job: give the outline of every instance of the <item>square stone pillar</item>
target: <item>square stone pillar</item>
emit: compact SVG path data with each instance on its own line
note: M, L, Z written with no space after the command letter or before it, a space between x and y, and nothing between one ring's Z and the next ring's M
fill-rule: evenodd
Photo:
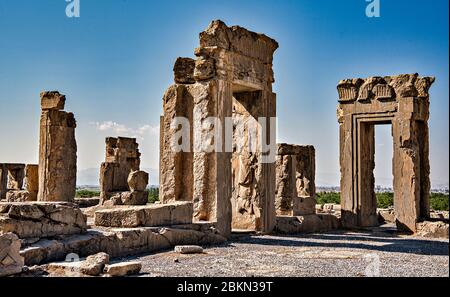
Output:
M278 144L276 171L276 194L275 203L277 215L298 216L315 214L316 197L315 180L315 150L313 146L304 146L284 144Z
M75 138L75 134L76 122L73 113L61 111L64 108L65 96L57 92L43 92L41 95L41 108L42 108L40 124L39 163L39 186L38 201L65 201L70 202L74 201L76 188L77 152L77 146Z

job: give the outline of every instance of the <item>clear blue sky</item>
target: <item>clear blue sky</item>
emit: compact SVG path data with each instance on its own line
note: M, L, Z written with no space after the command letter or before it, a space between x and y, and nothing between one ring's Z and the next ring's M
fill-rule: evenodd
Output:
M275 55L274 68L276 81L274 88L278 98L277 111L279 119L278 140L284 142L315 145L317 152L317 183L337 185L339 180L338 153L338 126L336 118L337 93L335 84L343 78L418 72L419 74L436 76L437 80L431 91L430 147L433 185L449 183L449 77L448 0L381 0L381 18L369 18L365 16L366 0L219 1L81 0L81 17L69 19L65 14L66 2L62 0L0 0L0 162L18 162L37 163L39 107L39 92L43 90L59 90L67 95L66 109L74 112L78 121L77 136L79 169L97 168L104 157L104 137L111 135L136 135L140 138L143 167L156 169L158 165L158 128L163 91L173 82L172 67L177 56L193 56L193 49L198 46L198 33L206 28L212 19L222 19L229 25L240 25L254 31L261 32L277 40L280 46ZM377 129L380 133L377 143L377 181L390 180L390 142L388 129Z

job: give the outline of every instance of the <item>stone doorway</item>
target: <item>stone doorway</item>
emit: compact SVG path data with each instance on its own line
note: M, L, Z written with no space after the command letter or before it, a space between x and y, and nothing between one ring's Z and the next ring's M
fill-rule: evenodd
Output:
M374 178L373 174L374 164L374 124L392 124L392 132L394 149L393 160L393 179L395 218L397 226L400 230L415 232L417 228L417 223L429 217L429 203L430 181L428 118L429 118L429 95L428 91L434 81L434 77L420 77L416 74L407 74L389 77L371 77L367 79L349 79L340 81L338 86L339 104L337 112L340 129L341 202L342 214L342 222L345 227L363 227L374 226L378 224L376 212L376 200L374 196Z
M238 231L242 230L251 231L256 231L261 229L261 210L258 204L261 199L260 186L262 169L260 145L261 137L259 132L260 126L257 119L263 115L262 105L257 102L261 100L261 92L256 90L248 90L244 91L238 88L234 87L234 89L232 103L233 137L232 145L233 147L231 163L232 163L232 196L231 200L232 212L232 229Z

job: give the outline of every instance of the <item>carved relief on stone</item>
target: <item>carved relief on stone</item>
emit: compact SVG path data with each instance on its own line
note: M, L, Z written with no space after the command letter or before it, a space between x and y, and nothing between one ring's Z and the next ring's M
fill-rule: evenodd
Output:
M339 98L341 102L349 101L353 101L357 99L358 97L359 88L363 82L363 80L361 79L346 79L340 81L337 87L339 95Z

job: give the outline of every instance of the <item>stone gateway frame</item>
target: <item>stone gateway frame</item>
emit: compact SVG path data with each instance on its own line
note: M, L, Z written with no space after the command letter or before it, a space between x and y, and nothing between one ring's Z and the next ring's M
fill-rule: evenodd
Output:
M415 232L417 223L429 217L430 168L429 161L429 133L428 129L429 109L429 95L428 91L435 79L431 77L420 77L416 74L405 74L391 77L371 77L367 79L351 79L341 80L337 87L339 95L339 103L337 114L340 130L341 205L342 211L342 224L346 227L365 227L378 225L377 212L377 203L374 191L374 177L375 131L374 126L380 124L391 124L393 141L393 174L394 204L397 227L401 230Z

